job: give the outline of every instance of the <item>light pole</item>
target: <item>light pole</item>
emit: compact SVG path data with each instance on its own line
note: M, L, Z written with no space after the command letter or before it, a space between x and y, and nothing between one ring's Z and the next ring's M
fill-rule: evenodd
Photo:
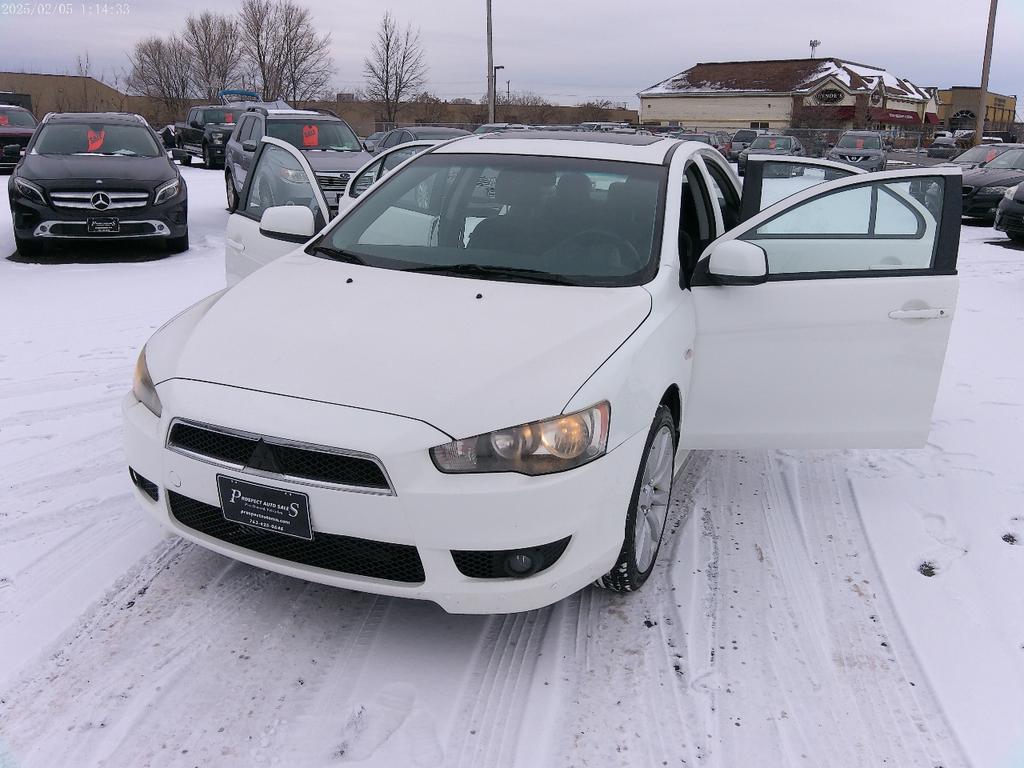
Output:
M495 87L493 57L492 16L492 0L486 0L486 33L487 55L487 88L488 110L488 122L492 123L495 122Z
M987 108L987 93L992 53L997 4L998 0L991 0L980 87L979 98L979 105L976 115L975 135L973 144L977 145L981 143L984 131L985 119Z

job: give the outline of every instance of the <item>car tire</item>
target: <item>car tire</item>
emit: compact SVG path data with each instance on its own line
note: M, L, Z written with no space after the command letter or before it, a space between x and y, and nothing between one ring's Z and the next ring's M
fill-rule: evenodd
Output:
M641 461L626 517L623 545L616 562L609 572L596 581L598 587L618 592L630 592L638 590L645 582L653 570L664 533L672 490L675 451L677 443L676 425L669 408L659 404L645 444Z
M1024 245L1024 233L1018 233L1020 232L1012 233L1008 232L1007 234L1010 239L1014 242L1018 244Z
M237 209L239 203L239 199L237 191L235 187L232 174L231 175L230 171L225 173L225 187L227 202L227 207L229 212L234 213Z
M166 238L165 243L166 248L169 253L174 254L185 252L189 249L189 236L187 232L182 237Z
M29 238L22 238L15 236L15 243L18 254L23 257L28 258L34 258L42 256L45 248L45 244L37 240Z
M204 144L202 147L203 164L204 168L209 169L214 169L215 164L210 153L208 145Z

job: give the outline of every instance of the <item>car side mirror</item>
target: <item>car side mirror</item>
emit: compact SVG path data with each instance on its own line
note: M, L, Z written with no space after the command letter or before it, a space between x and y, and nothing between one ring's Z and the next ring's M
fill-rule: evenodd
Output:
M243 142L241 146L243 151L248 152L255 152L257 148L257 141L249 139Z
M170 149L170 154L173 160L184 162L190 158L190 156L186 150L175 148Z
M8 158L20 156L22 148L19 144L8 144L3 147L2 156Z
M744 240L729 240L713 246L708 259L708 273L714 283L721 285L755 285L767 282L768 270L766 252L758 246Z
M299 244L306 242L315 234L315 225L313 212L308 207L297 205L273 206L265 210L260 221L260 234L269 238Z

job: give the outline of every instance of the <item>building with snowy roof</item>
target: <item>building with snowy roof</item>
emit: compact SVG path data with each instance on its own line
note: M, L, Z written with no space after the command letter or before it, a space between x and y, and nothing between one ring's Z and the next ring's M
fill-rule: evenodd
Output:
M896 129L918 130L938 124L935 89L922 87L877 67L835 58L700 63L638 93L641 103L641 122L650 125L735 129L742 128L780 129L806 127L891 130Z

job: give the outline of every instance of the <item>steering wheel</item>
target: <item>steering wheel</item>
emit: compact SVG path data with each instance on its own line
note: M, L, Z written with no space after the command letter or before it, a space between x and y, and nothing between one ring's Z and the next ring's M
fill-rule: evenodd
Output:
M614 246L623 265L633 271L638 271L645 266L645 262L641 257L634 246L628 240L621 236L605 230L594 229L578 232L559 242L543 253L544 258L560 250L575 246L588 249L607 244Z

